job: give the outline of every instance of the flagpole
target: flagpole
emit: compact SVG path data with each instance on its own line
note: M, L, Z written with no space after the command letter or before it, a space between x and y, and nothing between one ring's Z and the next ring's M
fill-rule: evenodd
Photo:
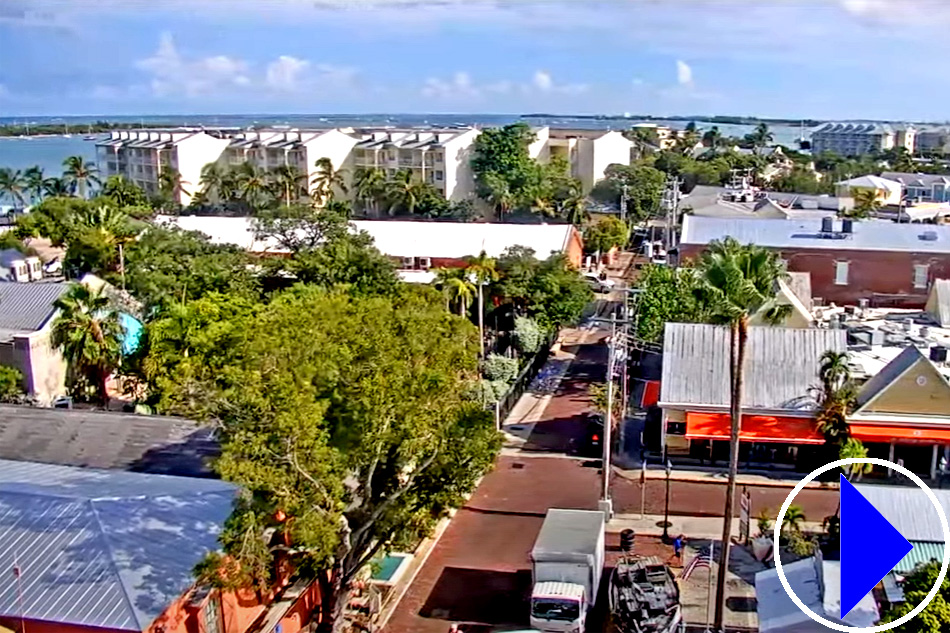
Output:
M647 463L645 458L641 464L641 475L640 479L641 489L641 520L645 520L645 487L646 477Z

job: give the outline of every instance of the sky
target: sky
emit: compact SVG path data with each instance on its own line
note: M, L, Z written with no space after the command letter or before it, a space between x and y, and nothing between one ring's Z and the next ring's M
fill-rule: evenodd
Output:
M950 0L0 0L0 116L77 115L348 113L516 113L697 115L710 114L829 119L950 120L950 82L941 79L950 55Z

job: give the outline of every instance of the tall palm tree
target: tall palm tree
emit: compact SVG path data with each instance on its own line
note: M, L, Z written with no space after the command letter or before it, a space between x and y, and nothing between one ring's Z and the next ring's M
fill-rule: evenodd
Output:
M53 304L59 312L52 325L52 344L61 351L67 363L71 381L81 389L87 386L94 388L100 405L107 406L109 399L107 387L108 379L119 363L121 356L121 343L123 332L118 313L102 289L95 291L84 285L75 283Z
M61 177L49 177L44 180L43 185L45 195L49 197L65 197L70 195L70 186L66 179Z
M721 146L724 142L724 138L718 126L713 126L703 134L702 141L705 146L715 149Z
M354 191L356 200L360 202L364 210L368 208L372 209L373 214L377 215L379 210L378 205L380 197L384 194L385 188L385 176L383 171L378 168L373 167L371 168L360 168L355 171L354 176Z
M9 168L0 168L0 198L8 198L14 206L23 205L25 200L25 186L22 171Z
M191 193L184 186L192 184L183 180L179 171L170 167L163 167L158 176L158 187L163 197L171 201L175 205L182 204L182 197L185 196L191 197Z
M305 189L306 175L302 173L293 165L286 164L278 166L272 169L269 174L271 180L280 197L288 207L299 199L301 194Z
M226 169L216 162L212 162L202 166L199 183L200 192L206 196L206 199L221 202L227 199L225 186L228 174Z
M702 258L699 266L697 296L708 312L710 321L730 327L730 388L731 438L729 475L724 513L723 533L719 564L714 630L722 630L725 595L725 585L734 508L734 502L739 453L744 365L750 316L760 313L767 323L778 323L788 315L789 306L775 305L778 281L786 276L785 268L774 253L755 245L742 246L731 237L723 241L714 241Z
M44 176L43 169L38 166L32 166L23 171L23 185L30 198L32 204L36 204L42 200L45 191L44 182Z
M410 215L414 213L425 192L424 184L414 179L411 171L407 169L398 171L392 178L386 182L386 197L390 205L389 211L391 216L397 208L403 209Z
M497 174L489 173L483 176L480 185L483 191L482 197L493 206L497 214L499 220L503 220L505 216L515 203L516 197L507 179Z
M466 271L473 276L477 287L478 299L478 321L480 336L480 350L483 358L485 354L484 345L484 287L487 283L498 280L499 275L496 269L496 260L487 256L486 252L483 249L478 256L468 258Z
M343 193L347 193L347 187L345 183L345 173L342 169L338 170L334 169L331 159L327 157L318 158L315 164L316 170L311 181L312 193L315 201L322 206L332 198L337 190Z
M452 303L457 303L460 316L464 317L467 309L471 304L476 289L470 280L467 270L460 268L442 268L435 271L436 276L434 283L443 293L446 299L447 311Z
M85 199L87 196L87 189L90 189L92 185L98 185L100 182L96 165L90 161L86 161L82 156L74 155L66 158L63 162L64 169L63 177L69 185L71 193L76 194Z
M867 218L881 207L880 194L877 190L862 188L852 188L851 195L854 201L854 206L852 210L843 214L847 217L858 218Z
M758 149L766 147L775 139L767 124L763 122L758 124L754 131L746 137L750 141L754 149Z
M270 192L269 182L266 173L255 164L250 162L244 162L235 170L234 177L237 196L253 208L264 205Z
M582 225L585 221L589 219L590 215L586 198L580 194L576 194L569 197L561 202L561 208L565 219L570 223L576 226Z

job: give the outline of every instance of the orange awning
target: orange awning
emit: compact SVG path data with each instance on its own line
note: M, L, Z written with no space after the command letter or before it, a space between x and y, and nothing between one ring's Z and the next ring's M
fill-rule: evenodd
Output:
M903 426L868 425L852 424L850 430L853 437L862 441L879 442L889 442L893 440L931 441L950 442L950 429Z
M780 417L756 415L743 415L739 438L744 441L757 442L803 443L820 444L825 442L824 437L817 431L813 419L798 417ZM686 412L687 430L686 435L687 439L702 439L729 440L731 432L731 422L729 414Z
M646 409L657 404L659 400L660 390L660 381L651 380L645 381L641 404L641 409Z

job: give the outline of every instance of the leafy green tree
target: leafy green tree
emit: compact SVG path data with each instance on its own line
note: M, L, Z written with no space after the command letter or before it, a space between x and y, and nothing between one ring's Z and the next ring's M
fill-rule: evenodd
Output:
M483 130L476 140L471 164L476 178L476 186L478 195L493 206L500 220L518 201L526 199L526 185L530 179L535 163L530 157L528 148L535 139L535 135L527 124L521 122L498 128L491 128Z
M613 204L620 204L625 185L627 190L627 212L629 217L635 220L643 220L658 212L667 176L657 168L636 164L634 165L611 165L605 171L606 178L595 186L591 194L596 199Z
M669 322L700 322L704 320L703 306L696 296L696 290L700 282L698 270L688 267L673 268L665 266L645 265L641 271L637 281L638 294L637 299L637 335L640 340L661 345L665 324Z
M517 316L530 316L545 331L553 331L562 325L574 323L579 319L584 309L593 297L591 289L578 272L563 255L553 255L545 260L537 260L532 249L517 246L510 248L495 262L500 279L492 286L492 293L498 302L512 305Z
M81 213L86 213L92 205L87 201L68 197L49 197L33 208L30 213L18 218L15 232L20 239L24 239L32 237L44 237L49 239L54 246L61 247L65 245L75 223L75 217Z
M482 372L485 378L491 381L499 381L509 385L518 375L519 367L517 359L507 357L496 354L489 354L483 362Z
M905 601L892 605L884 614L881 620L882 624L896 621L907 614L923 601L936 583L940 569L940 562L931 561L916 568L911 574L907 575L902 586ZM942 633L950 629L950 578L945 578L933 600L920 614L905 624L894 629L897 633Z
M36 204L41 201L45 194L45 180L44 173L42 168L35 165L24 170L23 175L23 186L26 193L29 197L31 204Z
M478 323L480 339L480 355L484 357L484 344L485 340L484 327L484 290L486 285L498 280L498 276L495 259L487 256L484 250L477 256L467 258L466 272L471 275L477 288L478 304Z
M698 269L700 283L696 294L706 309L709 322L730 326L730 415L731 419L729 476L724 513L723 544L717 581L717 597L713 627L721 630L725 603L725 585L729 546L734 509L735 487L738 465L745 355L749 323L751 315L762 314L767 323L779 323L787 314L788 306L775 305L775 299L778 281L787 275L776 253L754 245L743 246L731 237L723 241L714 241L703 255Z
M111 205L91 203L87 206L78 208L69 219L67 238L67 249L64 259L64 266L68 273L77 277L87 272L91 272L102 275L119 269L119 245L131 239L134 234L133 224L125 212Z
M24 382L24 377L21 371L14 367L4 365L0 365L0 402L17 404L24 401L26 395L23 388Z
M775 191L795 193L814 194L830 193L823 181L820 181L816 172L796 164L789 173L778 176L771 181L770 185Z
M148 204L148 197L142 189L121 175L114 175L107 178L102 187L100 194L100 198L105 198L110 200L116 205L121 208L128 207L146 207Z
M603 218L593 225L587 227L584 232L584 247L587 252L605 254L615 247L622 249L629 240L629 228L626 223L618 218L612 216Z
M87 198L88 191L92 186L100 184L97 166L91 161L86 161L82 156L77 155L67 157L63 162L64 171L63 177L70 189L70 194L77 195L83 199Z
M15 206L22 206L25 202L26 185L21 171L8 168L0 168L0 199L6 198Z
M52 325L52 345L61 351L68 367L68 380L72 392L77 396L83 397L91 388L95 393L96 401L102 406L108 405L109 399L107 385L109 377L119 365L121 358L121 343L123 332L117 312L103 289L96 291L82 284L74 283L54 304L58 313Z
M430 533L436 522L461 503L492 464L500 444L491 415L464 398L476 372L475 329L464 320L446 314L438 304L422 294L399 300L378 297L361 299L302 288L281 295L242 326L241 353L214 389L223 405L215 412L221 428L222 455L215 465L222 476L246 490L219 537L225 556L213 556L196 570L201 581L224 587L249 586L264 590L271 588L276 556L284 557L301 573L315 573L322 584L322 628L340 631L344 606L349 602L349 582L376 555L410 546ZM293 547L269 547L260 535L272 528Z

